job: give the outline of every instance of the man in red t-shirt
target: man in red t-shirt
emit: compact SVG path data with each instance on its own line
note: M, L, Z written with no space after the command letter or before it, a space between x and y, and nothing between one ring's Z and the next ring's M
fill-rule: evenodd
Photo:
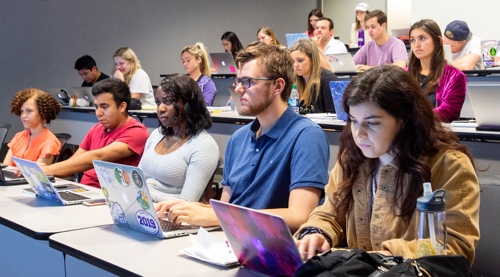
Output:
M129 165L137 166L142 155L146 141L149 135L146 127L133 118L128 115L128 108L130 104L131 98L130 90L126 83L116 78L111 78L100 81L92 87L92 93L94 97L95 112L99 123L90 129L80 145L79 149L68 159L64 161L43 167L44 172L48 175L61 176L67 176L84 171L84 173L81 183L96 187L100 187L92 162L94 160L100 160L119 163Z

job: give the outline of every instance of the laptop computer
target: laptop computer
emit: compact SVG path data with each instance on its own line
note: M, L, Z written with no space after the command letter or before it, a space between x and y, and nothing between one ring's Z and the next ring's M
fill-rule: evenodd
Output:
M15 185L26 184L29 182L23 177L18 177L14 170L5 169L1 169L0 172L0 186L6 186Z
M235 91L235 86L229 86L228 88L232 99L235 107L235 109L238 113L240 115L245 115L245 114L241 112L241 105L240 98L240 94Z
M167 220L159 219L156 213L154 205L146 183L146 179L141 169L137 167L108 162L96 160L93 163L102 190L114 222L119 225L150 235L160 238L171 238L195 233L199 230L199 226L189 225L178 225ZM218 227L204 229L211 230L218 229Z
M451 45L447 44L443 44L443 49L445 61L446 59L450 65L451 64L453 60L452 56Z
M467 86L467 92L477 124L476 130L500 131L500 118L497 113L500 108L500 83L469 83Z
M403 28L399 29L392 29L391 32L392 36L396 37L397 38L405 37L408 38L409 36L409 28Z
M210 203L234 252L240 264L244 267L264 274L268 276L292 276L297 269L303 264L300 254L296 246L291 233L286 223L282 217L274 215L232 204L211 199Z
M332 96L337 117L338 121L339 120L347 121L348 117L347 113L343 110L342 101L344 92L347 86L350 82L350 80L348 81L330 81L330 88Z
M214 74L227 74L236 75L237 71L237 68L234 61L232 54L229 52L220 52L218 53L209 53L212 64L215 69L216 73Z
M79 99L84 99L88 102L88 106L93 106L94 104L94 97L92 93L92 87L72 87L70 90L71 97L72 96L76 96L78 100Z
M307 39L308 37L309 36L305 33L289 33L285 34L287 46L289 50L299 39Z
M337 72L357 72L356 67L351 54L349 53L340 53L338 54L330 54L326 55L327 59L331 66L334 73Z
M68 106L71 97L67 90L63 88L48 88L50 89L46 89L46 90L51 96L55 98L58 103L62 105L60 106Z
M23 159L12 157L12 159L31 187L31 191L28 189L27 193L31 194L35 191L36 196L46 199L51 200L63 205L70 205L79 204L87 200L103 198L102 193L88 190L81 186L70 184L57 185L51 182L40 167L40 165L35 162Z

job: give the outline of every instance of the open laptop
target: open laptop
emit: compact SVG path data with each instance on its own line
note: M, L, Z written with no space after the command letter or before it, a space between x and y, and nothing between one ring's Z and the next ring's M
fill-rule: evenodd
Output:
M102 161L94 160L93 163L102 190L114 222L119 225L150 235L160 238L170 238L195 233L199 230L199 226L189 225L178 225L167 220L163 220L158 218L151 196L148 189L144 175L141 169L137 167ZM213 230L218 228L204 228L207 230Z
M335 110L337 117L338 121L339 120L347 121L348 116L346 112L343 110L342 101L344 92L347 86L350 82L350 80L348 81L330 81L330 88L332 96L334 103Z
M93 106L94 104L94 98L92 92L92 87L72 87L70 90L70 94L71 96L75 96L80 99L84 99L88 102L88 106Z
M409 36L409 28L403 28L399 29L392 29L391 32L392 36L396 37L397 38L405 37L408 38Z
M235 108L239 115L246 115L241 112L241 109L240 94L235 91L235 86L229 86L228 88L232 99L234 104Z
M445 61L446 59L448 63L451 64L453 60L452 56L451 45L447 44L443 44L443 49Z
M63 88L50 88L45 90L54 97L58 103L62 106L67 106L69 105L69 101L71 97L67 90Z
M32 190L27 192L30 193L35 192L37 196L46 199L51 200L63 205L69 205L80 204L86 200L103 198L102 193L88 190L81 186L77 186L73 184L65 184L57 185L51 182L37 163L35 162L23 159L12 157L12 159L31 187Z
M500 131L500 118L497 113L500 109L500 83L471 83L467 84L467 92L477 124L476 130Z
M326 55L327 59L331 66L334 73L337 72L356 72L356 67L351 54L349 53L340 53L338 54L330 54Z
M303 39L307 39L308 37L309 36L305 33L289 33L285 34L286 38L286 41L288 49L290 49L298 40Z
M29 182L23 177L18 177L14 170L5 169L1 169L0 172L0 186L8 186L15 185L26 184Z
M237 71L237 69L231 52L219 52L217 53L210 53L210 58L212 62L213 67L215 68L216 74L229 74L236 75Z
M240 264L244 267L264 274L268 276L292 276L297 269L303 264L302 259L287 225L283 218L279 216L270 214L236 205L218 201L211 199L210 203L234 252Z

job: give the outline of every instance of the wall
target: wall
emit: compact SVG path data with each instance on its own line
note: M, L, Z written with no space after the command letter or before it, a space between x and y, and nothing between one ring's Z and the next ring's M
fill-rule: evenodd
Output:
M210 52L224 52L219 38L226 30L234 31L245 45L256 39L256 30L265 25L272 27L281 41L285 43L285 33L302 32L306 30L306 18L309 11L318 5L316 0L291 1L287 0L261 0L243 1L221 0L157 0L143 1L121 0L94 0L78 1L56 0L26 0L24 1L3 1L0 11L0 48L2 55L0 71L0 121L12 124L13 128L6 139L10 140L14 133L21 130L22 126L18 118L9 114L8 105L16 92L27 87L50 88L79 86L82 81L73 67L75 59L87 53L95 58L101 71L110 74L113 66L112 55L117 48L124 46L130 47L135 51L154 84L158 84L162 73L184 72L180 59L180 51L185 46L200 41L206 44Z

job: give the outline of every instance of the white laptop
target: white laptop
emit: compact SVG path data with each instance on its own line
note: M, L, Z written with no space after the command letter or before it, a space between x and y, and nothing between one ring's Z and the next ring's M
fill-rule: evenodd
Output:
M78 186L73 184L59 184L57 185L51 182L37 163L35 162L23 159L12 157L12 159L31 187L31 190L27 189L26 192L30 194L34 193L39 197L46 199L51 200L63 205L70 205L79 204L87 200L103 198L102 193L95 191L90 191L82 186Z
M467 84L467 92L477 124L476 129L483 130L500 131L500 118L497 113L500 109L500 84L491 82L492 83L471 83Z
M330 54L326 55L327 59L331 66L334 73L337 72L356 72L356 67L351 54L349 53L340 53L338 54Z
M219 52L217 53L210 53L210 58L212 62L213 67L215 68L216 74L227 74L236 75L237 71L236 65L231 52Z
M453 60L452 56L451 45L447 44L443 44L443 49L445 61L446 59L448 63L451 64Z
M141 169L137 167L102 161L94 160L93 163L102 190L114 222L119 225L150 235L160 238L170 238L195 233L199 230L199 226L187 225L178 225L170 221L158 218L153 202L146 183L144 175ZM204 229L213 230L219 227Z
M92 92L92 87L72 87L70 90L70 94L71 96L75 96L79 99L85 99L88 103L87 107L88 106L93 106L94 104L94 98Z
M400 29L392 29L391 32L392 36L397 37L395 38L400 38L404 36L408 37L409 35L409 28L402 28Z

